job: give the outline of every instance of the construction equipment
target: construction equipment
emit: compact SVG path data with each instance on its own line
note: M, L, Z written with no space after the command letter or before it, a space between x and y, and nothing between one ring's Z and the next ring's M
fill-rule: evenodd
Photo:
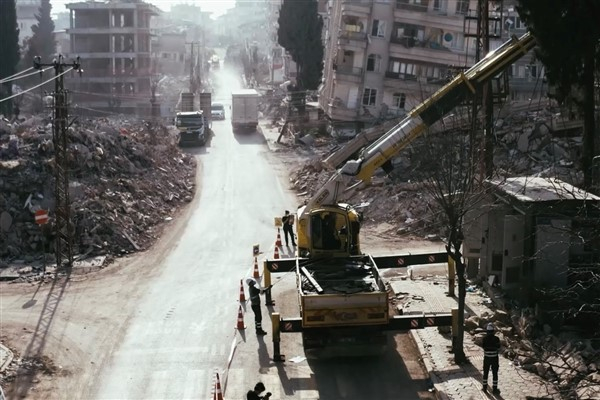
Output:
M281 332L302 332L305 351L318 351L351 346L360 354L363 348L369 353L385 344L385 330L422 328L428 326L451 325L451 313L410 316L390 316L386 287L379 271L380 268L448 261L447 253L423 255L401 255L378 257L364 254L360 251L359 234L362 216L358 209L343 202L360 186L368 183L378 167L389 173L392 168L391 159L461 102L533 48L535 44L535 38L528 33L519 38L514 37L469 69L455 78L414 109L399 123L362 151L357 158L347 161L297 212L298 258L265 263L265 272L283 272L296 269L301 317L281 320Z

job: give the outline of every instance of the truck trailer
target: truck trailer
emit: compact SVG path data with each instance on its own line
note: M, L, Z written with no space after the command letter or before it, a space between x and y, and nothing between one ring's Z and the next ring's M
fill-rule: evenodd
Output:
M259 93L254 89L245 89L232 92L232 107L231 114L232 128L234 133L244 129L244 130L255 131L258 125L258 103Z

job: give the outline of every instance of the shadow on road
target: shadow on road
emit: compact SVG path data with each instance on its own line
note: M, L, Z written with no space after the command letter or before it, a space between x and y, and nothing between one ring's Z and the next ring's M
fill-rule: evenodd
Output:
M260 127L255 130L236 130L234 133L234 137L238 143L243 145L252 144L266 144L267 142Z
M47 336L64 294L70 279L71 269L66 269L66 274L57 272L52 280L48 293L46 297L35 329L31 341L20 358L32 360L33 368L30 373L18 374L14 383L15 393L14 398L28 398L28 393L32 390L38 379L36 375L47 367L43 359ZM30 307L38 301L33 298L21 306L24 308ZM33 297L34 298L44 281L42 279Z

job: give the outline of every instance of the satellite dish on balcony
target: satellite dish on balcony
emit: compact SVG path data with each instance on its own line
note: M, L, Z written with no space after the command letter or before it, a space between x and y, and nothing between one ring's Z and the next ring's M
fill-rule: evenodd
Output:
M451 42L453 39L453 35L450 33L445 33L443 39L444 37L444 41L449 42Z

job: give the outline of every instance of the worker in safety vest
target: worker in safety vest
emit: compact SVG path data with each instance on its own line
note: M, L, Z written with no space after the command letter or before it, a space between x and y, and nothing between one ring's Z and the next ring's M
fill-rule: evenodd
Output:
M490 368L491 368L493 377L492 385L494 394L499 394L498 382L500 339L495 334L495 328L493 324L489 323L486 328L486 335L483 340L484 357L483 370L483 390L486 391L487 387L488 377Z
M260 294L262 294L271 287L262 289L254 278L247 278L246 283L248 284L251 307L254 313L255 317L255 327L257 335L264 335L267 333L262 328L262 317L260 301Z

